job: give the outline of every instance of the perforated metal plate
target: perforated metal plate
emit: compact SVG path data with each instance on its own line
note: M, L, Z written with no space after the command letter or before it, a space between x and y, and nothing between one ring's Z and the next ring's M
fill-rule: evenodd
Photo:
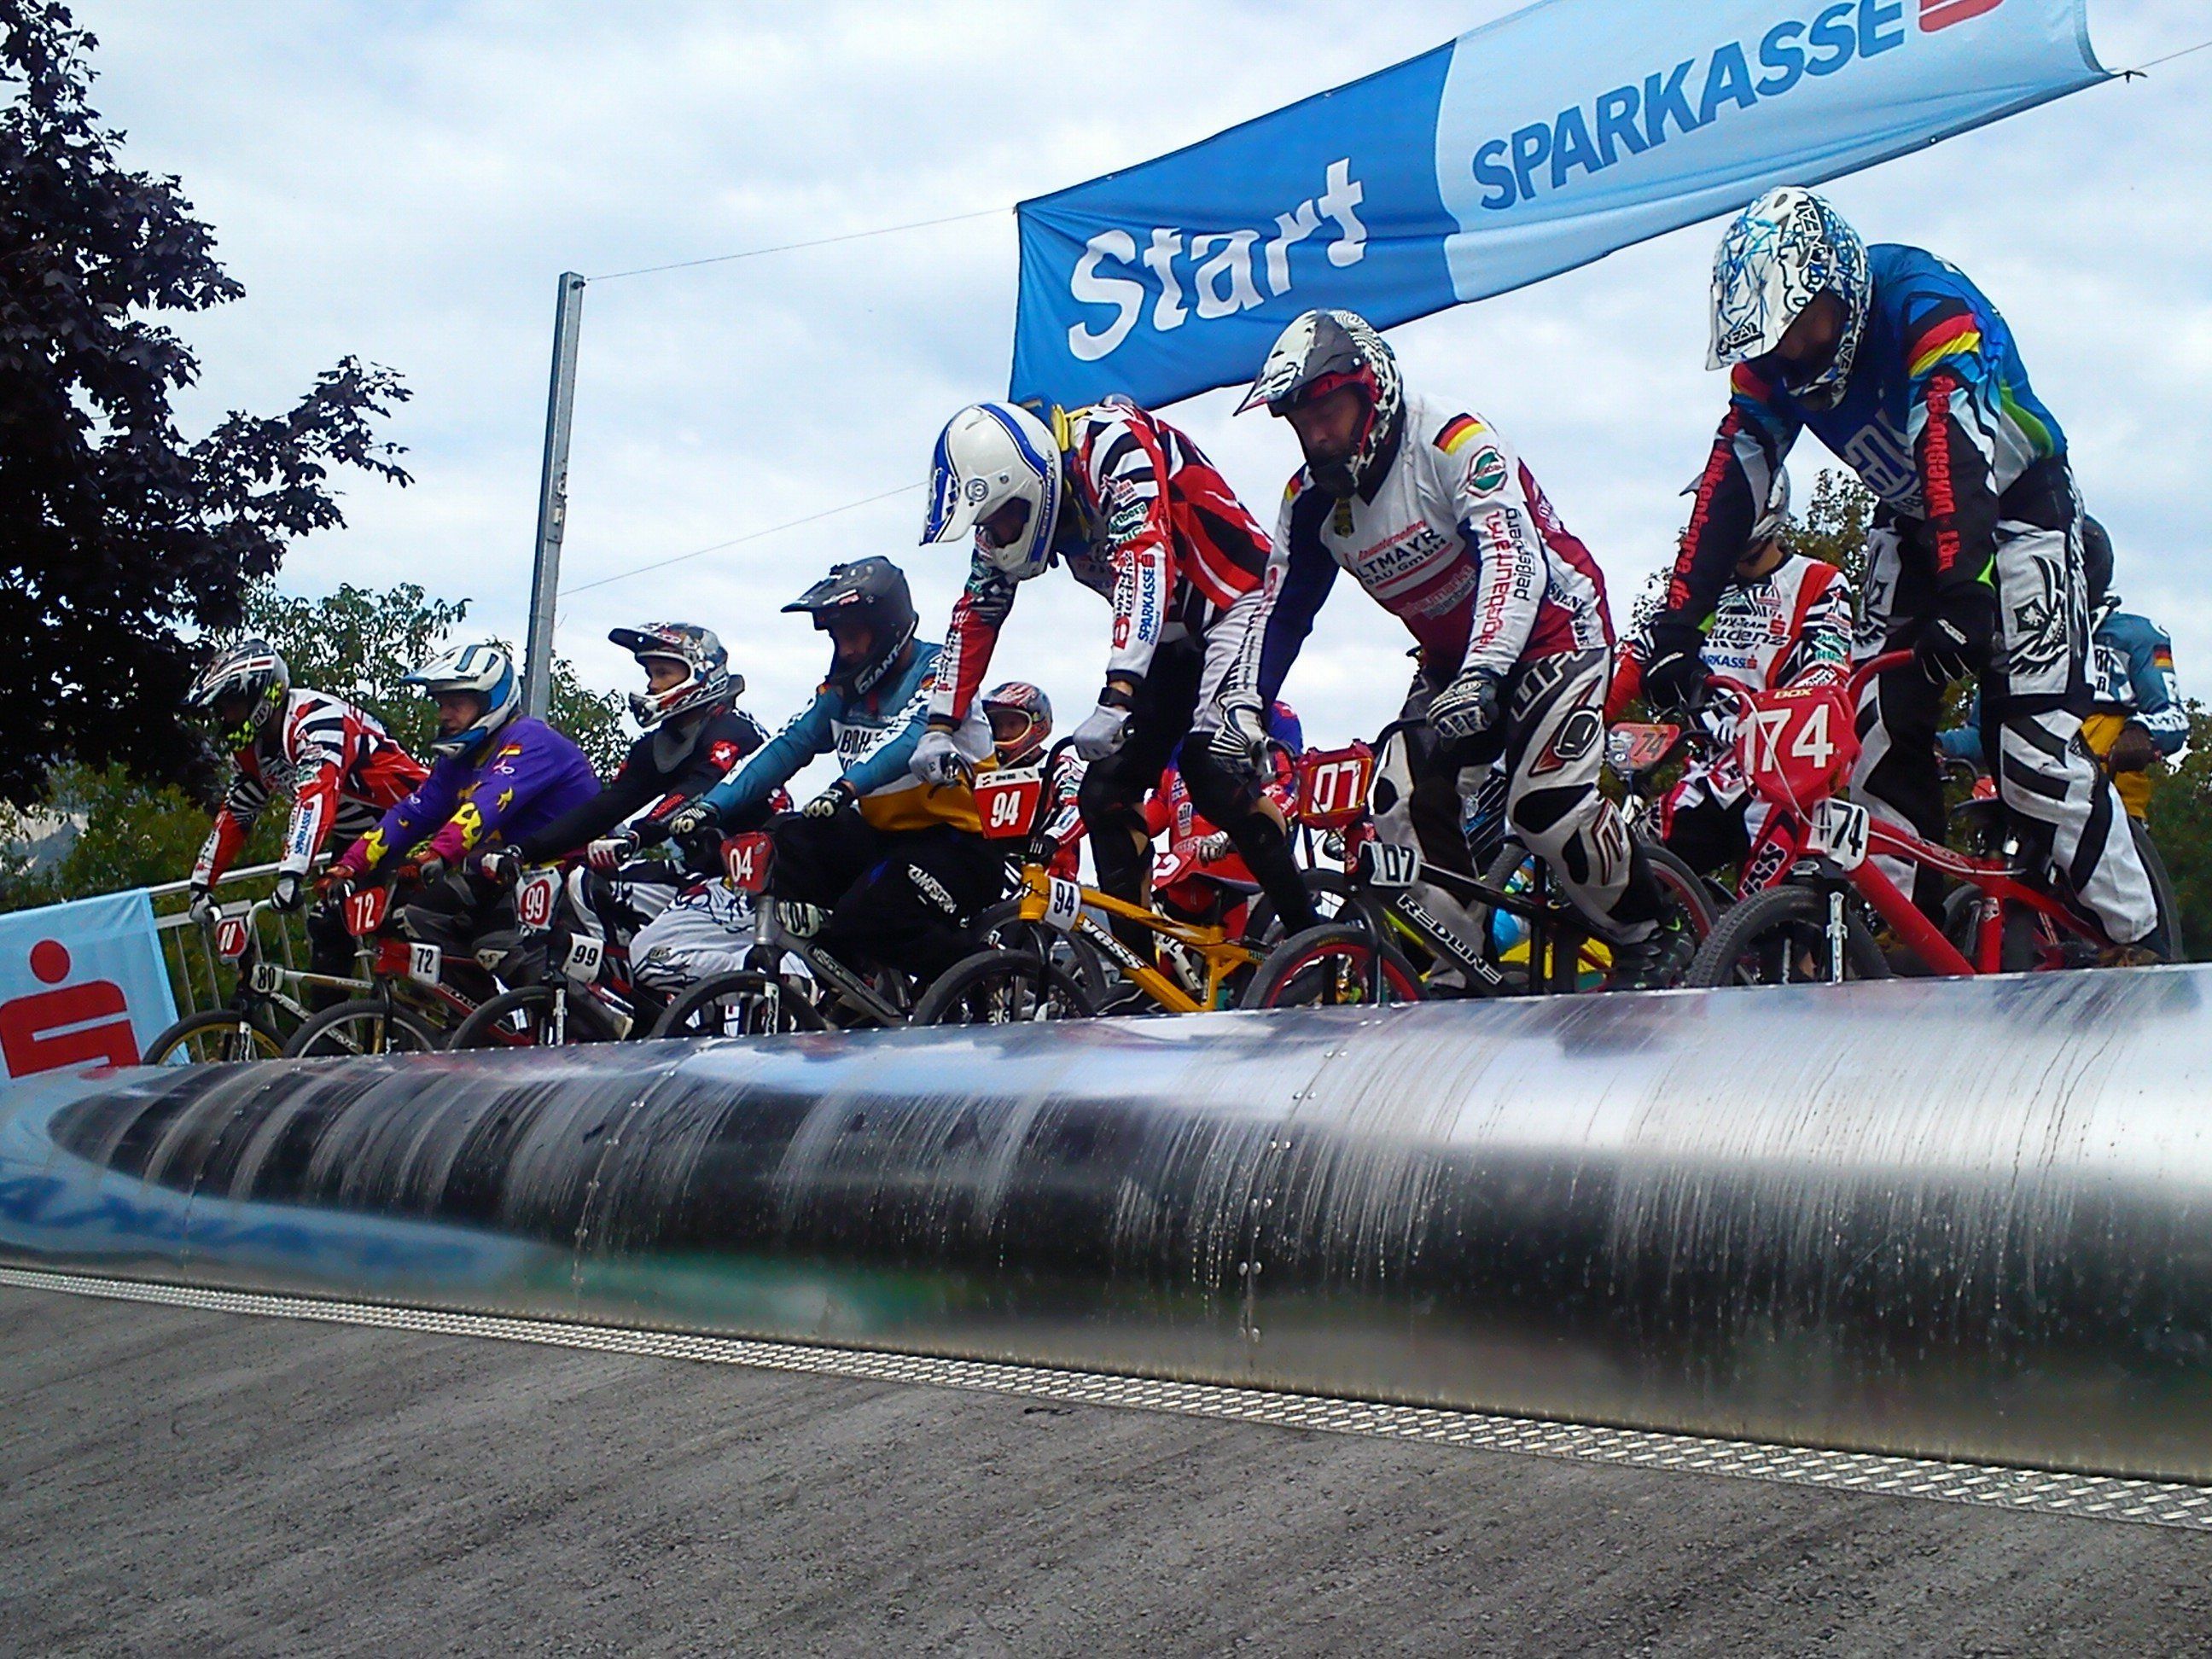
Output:
M930 1387L995 1392L1077 1404L1134 1408L1314 1431L1419 1441L1527 1455L1729 1477L2072 1516L2212 1531L2212 1490L2185 1485L1783 1446L1012 1364L216 1290L0 1267L0 1285L237 1314L319 1321Z

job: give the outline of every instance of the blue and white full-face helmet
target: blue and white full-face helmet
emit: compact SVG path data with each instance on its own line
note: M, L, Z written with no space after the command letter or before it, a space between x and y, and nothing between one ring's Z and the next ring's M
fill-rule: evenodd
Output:
M1775 349L1791 325L1821 292L1833 292L1846 309L1843 331L1833 359L1805 382L1784 382L1792 397L1816 407L1831 406L1840 398L1865 326L1872 292L1866 248L1856 233L1823 198L1803 188L1785 186L1771 191L1742 211L1723 235L1713 265L1711 368L1719 368L1764 356Z
M934 449L930 507L923 544L945 544L972 537L976 552L987 563L1015 580L1027 580L1048 566L1066 489L1061 446L1046 422L1020 405L985 402L962 409L945 428ZM1018 529L1000 538L983 523L1016 502L1026 507Z
M419 688L429 697L453 692L473 692L483 699L484 710L473 722L455 733L438 735L430 744L433 753L441 757L467 753L521 712L520 688L509 653L494 642L466 645L439 654L402 678L400 684Z

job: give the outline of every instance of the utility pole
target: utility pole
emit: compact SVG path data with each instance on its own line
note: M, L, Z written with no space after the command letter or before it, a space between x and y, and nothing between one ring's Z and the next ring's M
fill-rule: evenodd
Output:
M580 316L586 281L579 273L562 272L559 283L523 689L524 714L542 718L549 710L551 686L554 623L561 546L565 530L568 462Z

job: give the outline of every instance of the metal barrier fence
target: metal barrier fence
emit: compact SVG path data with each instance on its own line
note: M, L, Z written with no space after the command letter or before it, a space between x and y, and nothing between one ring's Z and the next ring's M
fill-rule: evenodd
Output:
M180 908L161 915L161 901L187 896L191 884L188 879L154 885L147 890L157 912L155 925L180 1017L222 1006L229 994L231 974L217 962L208 932L193 923L187 909ZM255 919L262 958L280 963L288 969L296 969L306 953L304 923L301 916L277 916L265 911ZM248 896L237 890L241 884L254 884L254 896L264 896L279 867L274 863L231 870L216 884L218 896L240 897Z

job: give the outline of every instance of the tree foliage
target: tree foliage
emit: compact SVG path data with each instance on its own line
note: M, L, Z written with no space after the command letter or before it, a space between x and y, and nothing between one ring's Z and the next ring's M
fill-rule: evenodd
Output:
M26 805L47 793L51 769L70 760L99 772L113 763L155 782L187 780L202 751L185 736L178 709L201 635L235 625L252 584L273 573L292 539L343 523L331 474L349 467L404 486L398 447L375 437L376 421L409 395L393 372L348 357L320 374L291 410L270 416L234 411L197 441L179 432L171 399L198 379L198 358L161 319L232 301L243 291L215 259L213 234L173 178L132 171L121 160L123 137L89 105L94 40L57 0L0 0L0 72L18 91L0 116L0 635L11 644L0 672L0 799Z

